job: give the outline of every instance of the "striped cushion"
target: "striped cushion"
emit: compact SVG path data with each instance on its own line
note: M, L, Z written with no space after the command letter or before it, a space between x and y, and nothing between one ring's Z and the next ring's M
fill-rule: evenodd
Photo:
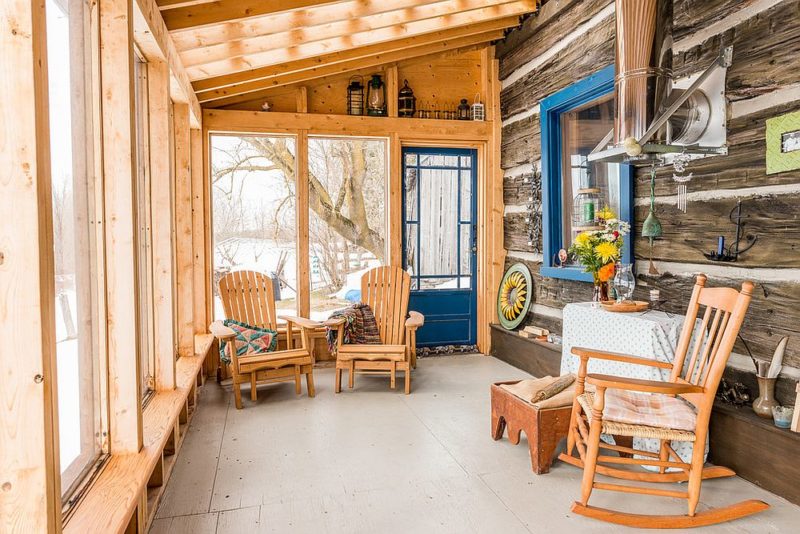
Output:
M694 431L696 423L696 412L692 405L680 397L673 397L662 394L652 394L614 389L608 389L605 396L605 407L603 413L604 420L637 425L644 425L654 427Z

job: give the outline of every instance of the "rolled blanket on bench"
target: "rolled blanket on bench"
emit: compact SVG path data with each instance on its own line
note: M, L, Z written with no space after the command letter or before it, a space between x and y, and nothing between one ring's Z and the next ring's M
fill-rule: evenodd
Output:
M330 318L344 317L345 321L343 331L343 344L382 344L376 320L372 311L369 305L364 303L357 303L343 310L336 311L331 314ZM330 352L334 353L336 349L338 330L337 328L328 328L326 336Z
M574 397L574 388L575 374L569 374L559 377L548 376L541 378L522 380L513 384L504 384L500 386L519 398L540 408L551 408L565 406L572 404Z

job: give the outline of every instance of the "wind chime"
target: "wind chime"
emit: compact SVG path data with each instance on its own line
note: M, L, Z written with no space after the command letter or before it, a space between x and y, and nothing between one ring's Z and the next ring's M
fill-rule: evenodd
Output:
M684 174L691 159L689 155L684 152L675 156L673 163L674 170L679 174L673 173L672 178L678 185L677 190L677 208L684 213L687 213L688 201L688 191L687 184L693 178L693 173Z
M663 231L661 223L655 214L655 189L656 167L655 163L652 164L650 175L650 206L648 215L643 224L641 235L649 239L650 248L649 267L648 273L655 276L660 274L656 268L653 261L653 244L655 239L659 238L663 235Z

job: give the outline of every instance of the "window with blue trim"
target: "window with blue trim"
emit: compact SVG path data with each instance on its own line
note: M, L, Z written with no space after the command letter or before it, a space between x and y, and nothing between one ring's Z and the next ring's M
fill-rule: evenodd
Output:
M541 273L545 276L575 280L592 281L592 278L574 258L568 257L566 261L559 260L559 250L567 249L580 232L599 228L604 218L614 217L632 223L633 168L627 165L589 162L587 156L602 144L614 126L614 69L612 65L542 100L540 106L542 149L542 186L543 262ZM632 235L626 237L622 260L630 264L632 256Z

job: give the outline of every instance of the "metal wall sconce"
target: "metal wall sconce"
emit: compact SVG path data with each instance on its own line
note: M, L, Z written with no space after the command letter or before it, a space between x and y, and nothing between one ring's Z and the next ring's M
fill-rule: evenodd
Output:
M738 201L736 206L732 209L729 215L730 221L736 225L736 235L734 243L726 247L724 236L718 236L717 250L703 254L710 261L729 262L736 262L739 255L749 250L757 242L758 236L750 234L743 234L745 223L741 222L744 217L742 215L742 202ZM742 249L741 242L743 238L746 241Z

